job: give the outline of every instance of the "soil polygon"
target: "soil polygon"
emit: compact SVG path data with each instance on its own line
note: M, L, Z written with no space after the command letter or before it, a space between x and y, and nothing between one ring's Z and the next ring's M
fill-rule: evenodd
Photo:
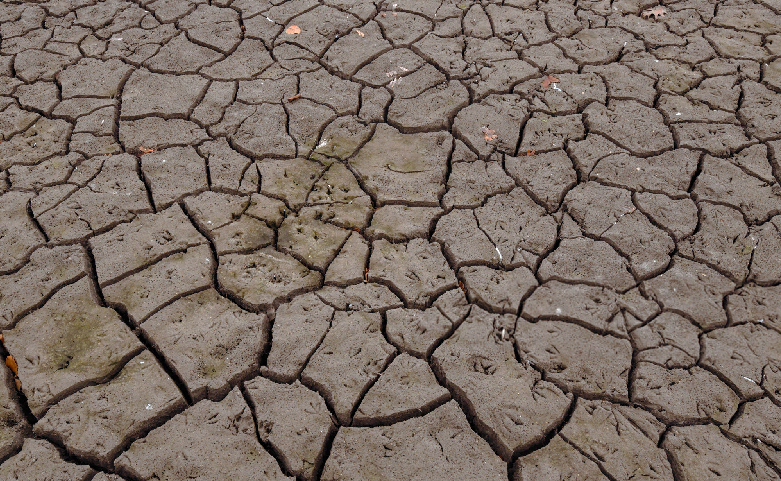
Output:
M586 238L565 239L560 243L558 248L542 261L538 272L542 281L553 280L587 283L612 288L618 291L625 291L636 283L629 269L628 262L615 251L608 243L601 241L596 241ZM591 260L595 258L599 259L595 262Z
M734 289L735 284L714 270L704 265L681 258L673 258L672 267L662 274L652 279L643 282L644 291L661 304L663 308L681 314L690 318L702 328L707 329L724 326L727 320L722 304L723 297Z
M121 120L119 128L119 140L126 150L130 152L141 151L141 147L159 150L184 144L194 144L208 139L208 134L195 123L190 121L176 118L168 120L158 117L145 117L138 120ZM94 152L104 154L113 152Z
M89 244L95 261L97 274L101 287L114 282L124 275L134 272L171 254L207 242L194 227L177 204L157 214L140 214L132 222L120 225L110 232L91 238Z
M491 443L495 451L505 460L516 452L541 443L544 438L563 418L571 402L571 398L550 382L541 380L539 373L530 367L514 362L515 358L511 341L512 331L504 327L499 331L497 326L507 317L511 317L514 330L514 316L490 314L477 307L473 307L469 317L458 327L453 336L444 342L433 354L432 361L434 368L445 381L461 405L474 416L474 422Z
M548 319L570 320L592 328L598 333L615 332L624 328L612 325L614 316L619 310L616 293L607 288L578 284L568 284L557 281L550 281L538 287L524 303L521 315L529 320Z
M362 283L353 284L343 288L332 286L326 286L315 293L324 302L338 310L349 311L382 312L403 306L402 300L385 285L367 281Z
M266 159L258 164L258 169L263 181L261 187L261 193L269 196L281 198L293 209L297 209L304 204L313 186L324 170L323 166L315 162L298 158L291 160L276 160Z
M334 312L333 308L325 304L317 295L311 293L296 297L292 302L280 306L277 310L272 333L272 338L278 340L273 343L267 359L267 366L264 370L264 376L283 382L289 382L297 378L312 354L319 345L330 327Z
M63 288L50 298L44 306L21 319L13 330L3 331L4 343L19 359L19 376L28 405L35 416L40 417L51 404L89 384L107 381L129 359L139 353L143 347L115 311L98 305L93 298L89 279L83 278L75 283ZM40 332L51 334L41 339Z
M446 129L457 112L468 104L469 96L465 87L460 82L452 81L446 84L437 85L422 92L414 98L406 99L394 99L390 105L388 112L388 122L403 132L411 133L432 131ZM426 105L425 110L418 107L422 105Z
M635 346L639 351L636 358L640 361L646 361L669 369L678 368L690 368L700 359L700 343L699 338L700 330L688 320L677 314L669 312L664 312L647 324L632 331L631 336Z
M288 216L279 228L277 243L279 250L292 255L311 268L323 271L334 258L339 250L346 240L350 233L346 230L318 220L312 211L296 216Z
M305 384L315 387L326 400L341 423L349 423L360 397L388 363L395 351L394 347L386 342L381 331L381 316L376 313L352 312L338 312L334 317L332 326L302 373L302 379Z
M467 480L503 480L506 476L506 468L498 459L491 455L491 449L486 442L469 429L466 418L455 402L451 401L423 417L415 418L387 427L344 428L337 433L329 458L326 462L322 478L329 481L370 479L374 476L390 476L394 479L450 479L457 477ZM361 450L356 452L354 446L362 446Z
M577 175L567 154L560 150L544 153L523 157L506 157L505 164L508 172L518 184L528 190L537 202L541 204L550 212L557 210L566 192L577 184ZM525 149L522 143L521 152Z
M123 91L121 111L123 119L132 119L152 114L167 117L186 117L195 106L196 101L205 93L207 81L200 76L192 75L176 76L171 81L170 76L139 70L133 73L126 83ZM187 97L176 95L180 92L186 93Z
M365 272L365 268L369 255L369 243L358 233L352 232L341 248L338 255L334 259L329 266L325 276L325 284L330 285L345 286L357 283L364 279Z
M700 224L699 231L694 235L679 243L679 253L683 256L699 261L712 266L720 272L736 282L742 282L748 274L749 263L757 242L753 236L749 236L749 230L740 212L727 206L702 203L700 209Z
M21 409L20 398L15 389L13 377L13 373L9 370L3 370L0 374L0 459L5 460L18 451L25 441L24 434L29 431L29 426L24 414Z
M643 156L660 154L665 151L673 148L673 138L668 128L664 125L662 116L656 111L633 100L611 100L607 107L594 103L584 110L584 123L591 131L605 136L635 155ZM638 131L645 132L648 137L641 140L634 135Z
M486 266L471 266L459 269L459 274L462 279L470 300L493 312L499 312L511 314L517 314L522 300L528 296L538 284L532 272L527 267L521 267L508 271L496 270Z
M406 244L392 244L386 240L382 239L374 242L367 275L368 280L388 283L400 293L405 302L409 305L417 307L425 307L430 297L441 293L456 286L457 281L453 272L449 267L438 243L430 243L421 239L414 239Z
M781 215L777 215L762 225L757 227L749 238L752 242L756 238L757 243L754 249L754 254L751 261L750 278L756 283L765 285L773 282L774 276L781 272L781 263L776 255L781 241ZM745 252L748 248L744 248L741 252Z
M177 415L166 424L152 431L142 440L136 441L115 462L120 473L137 479L184 478L191 477L214 480L229 476L239 479L258 476L274 481L291 480L295 478L284 476L274 458L266 452L257 439L251 410L237 388L219 402L204 400Z
M49 239L68 240L82 239L96 231L103 231L121 222L132 220L135 213L151 212L151 208L144 184L137 175L137 164L135 158L127 154L112 156L104 162L99 174L92 179L87 185L76 191L65 200L36 218Z
M768 397L757 401L746 403L742 411L729 428L730 434L739 438L743 442L765 455L765 458L776 464L781 457L778 442L778 428L781 424L781 411Z
M10 328L18 318L27 313L33 308L39 306L61 287L76 280L88 272L87 256L85 250L79 246L60 246L58 247L42 247L33 252L27 265L14 273L0 277L0 316L3 328Z
M480 228L494 245L494 250L498 257L499 263L507 267L523 266L536 266L540 256L548 252L554 246L556 235L556 227L554 219L521 188L517 188L509 193L496 195L490 198L479 208L474 210ZM494 262L493 254L490 259Z
M698 210L696 204L689 198L675 199L663 194L648 193L636 193L635 202L639 209L647 215L649 219L669 232L678 241L692 234L698 225Z
M490 263L494 264L499 261L500 253L483 230L479 226L473 211L466 209L455 209L438 220L432 239L441 244L450 263L457 268L467 265Z
M377 382L369 390L357 409L353 421L353 425L360 426L383 424L394 424L420 414L427 412L449 400L450 394L448 390L438 384L436 378L427 363L406 353L403 353L396 357L381 375Z
M748 323L704 334L702 339L703 355L700 364L717 372L731 383L742 398L757 398L765 392L760 386L766 366L777 366L781 360L780 352L778 347L781 343L781 333L758 324Z
M447 183L447 191L442 200L445 208L472 208L479 207L489 195L508 192L514 188L515 184L503 169L500 162L486 162L478 160L473 162L460 162L454 163Z
M734 325L735 324L752 323L765 324L776 330L781 331L781 286L772 286L764 287L748 285L727 296L726 309Z
M386 334L389 340L404 351L419 357L429 357L437 343L452 332L463 320L469 312L470 307L464 294L458 288L444 293L434 302L433 306L425 310L409 309L397 309L389 310L386 314Z
M160 366L154 356L148 351L144 351L125 365L119 375L105 385L89 386L63 400L48 410L45 416L35 425L34 433L49 436L61 444L65 445L68 451L106 468L111 468L115 457L128 442L151 428L162 419L185 406L185 402L176 385ZM95 443L95 437L101 441Z
M241 34L237 13L233 10L226 8L222 8L201 4L197 9L178 22L179 26L187 31L190 38L226 54L238 45Z
M105 299L108 304L123 309L133 323L139 324L156 311L177 298L208 287L212 280L212 266L214 262L211 251L207 245L199 245L171 255L141 271L103 288Z
M669 369L652 363L640 362L633 374L635 378L632 387L632 401L647 408L664 421L678 424L712 421L721 424L728 422L738 408L739 397L713 374L697 366L686 369Z
M559 436L555 436L548 445L526 456L520 457L515 464L515 477L513 481L551 480L560 479L577 479L585 481L606 481L610 478L605 477L596 463L582 454Z
M637 472L645 473L646 479L672 481L673 473L665 452L656 446L665 426L650 414L638 409L610 403L606 401L591 401L582 398L578 400L570 421L560 433L563 438L590 459L598 464L602 470L617 479L627 479Z
M628 390L627 386L632 357L632 347L629 341L608 335L599 335L577 325L558 321L540 321L532 324L520 318L515 327L516 348L521 360L548 372L547 380L577 394L621 401L628 400Z
M207 188L207 178L205 162L192 147L174 147L145 155L141 161L141 169L152 193L152 198L157 209L163 209L184 195L196 193ZM181 179L186 178L190 182L175 181L175 179Z
M67 461L55 446L44 440L38 440L29 438L25 440L21 451L0 466L0 475L10 481L20 481L31 478L55 481L85 481L95 472L90 466L81 464L74 464Z
M220 258L220 264L217 271L217 278L219 285L247 305L257 308L272 306L276 307L289 297L314 289L321 283L322 274L309 269L293 257L267 247L250 254L230 254Z
M30 196L21 192L9 192L0 196L0 215L8 221L0 227L0 248L5 253L3 258L0 262L0 272L6 272L14 270L22 266L26 257L37 247L45 242L43 235L27 215L27 206Z
M354 168L365 185L369 194L375 197L380 205L393 201L402 201L420 205L438 205L439 197L445 190L445 173L448 155L452 147L452 137L445 133L402 134L389 127L381 125L376 129L373 138L350 160L350 166ZM393 151L391 157L386 154Z
M514 155L522 125L529 119L528 103L519 96L511 95L492 95L485 98L479 103L473 104L465 108L456 116L453 126L455 132L468 146L479 154L481 158L486 159L495 150ZM488 134L481 129L488 129Z
M683 479L712 479L714 472L737 479L748 478L767 480L776 478L777 474L768 466L756 452L749 450L737 442L727 439L716 426L709 425L699 426L673 427L665 440L663 446L676 453L672 457L672 463L677 472L683 472Z
M403 241L418 237L427 237L436 219L442 214L442 210L438 208L420 207L412 207L396 205L386 205L376 210L372 218L371 226L365 232L370 239L384 238L394 242Z
M268 340L266 332L267 322L265 315L245 312L221 296L213 288L181 298L158 312L145 321L141 328L147 337L164 356L172 368L185 383L191 399L198 400L206 397L212 400L222 398L236 381L247 377L258 369L260 355Z
M261 441L270 444L279 455L286 470L307 480L312 479L315 469L322 461L327 441L336 427L324 401L317 393L308 389L297 381L291 385L275 383L259 376L246 384L247 393L258 424L258 433ZM306 406L302 414L297 407Z

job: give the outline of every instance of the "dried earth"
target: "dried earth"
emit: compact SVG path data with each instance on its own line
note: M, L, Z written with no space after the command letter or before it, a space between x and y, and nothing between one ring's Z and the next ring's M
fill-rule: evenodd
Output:
M0 13L0 324L8 369L0 369L0 479L21 481L282 480L668 481L781 479L781 6L780 0L662 0L461 0L3 0Z

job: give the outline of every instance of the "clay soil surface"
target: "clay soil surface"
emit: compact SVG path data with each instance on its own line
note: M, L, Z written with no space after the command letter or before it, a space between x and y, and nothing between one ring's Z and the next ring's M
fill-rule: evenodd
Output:
M503 0L3 0L0 9L0 352L8 367L0 370L0 479L26 481L269 480L344 481L781 480L781 0Z

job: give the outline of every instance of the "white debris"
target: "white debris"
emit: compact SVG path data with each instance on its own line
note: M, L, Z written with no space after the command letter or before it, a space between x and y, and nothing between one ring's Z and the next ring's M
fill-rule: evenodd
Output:
M501 251L495 245L495 250L496 250L499 256L500 262L503 262L503 257Z
M147 410L152 410L153 408L152 404L147 404L145 408Z
M742 376L743 378L744 379L755 384L757 384L757 382L752 379L749 378L745 376Z

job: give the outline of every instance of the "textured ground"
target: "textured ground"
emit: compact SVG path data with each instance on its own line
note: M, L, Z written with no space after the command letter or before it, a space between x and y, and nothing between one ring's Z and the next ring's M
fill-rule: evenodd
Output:
M657 0L394 0L67 0L4 2L0 6L0 322L9 369L0 370L0 480L484 480L779 480L781 473L781 0L681 0L643 15Z

